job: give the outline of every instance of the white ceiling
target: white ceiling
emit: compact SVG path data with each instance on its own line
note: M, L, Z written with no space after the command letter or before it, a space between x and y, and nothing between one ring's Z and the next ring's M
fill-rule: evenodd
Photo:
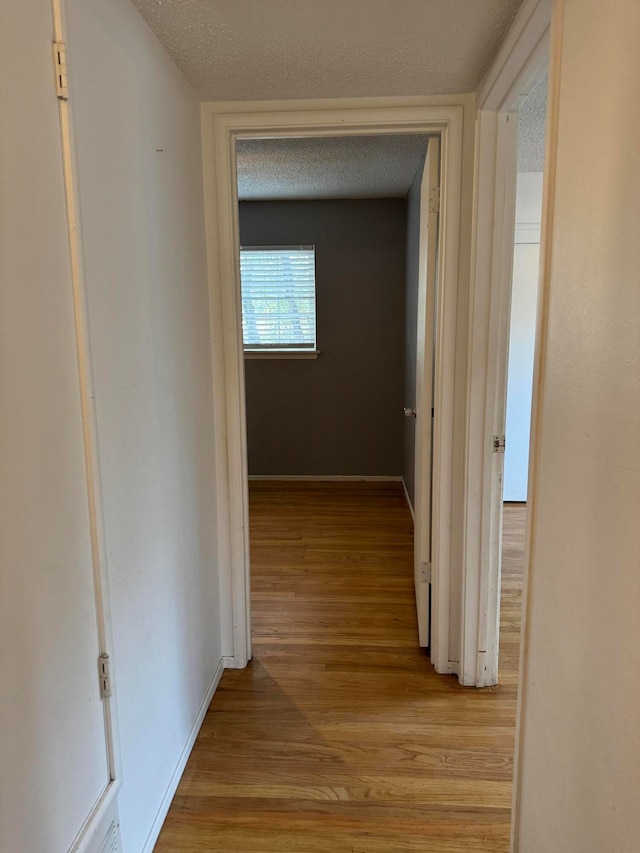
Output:
M518 172L543 172L544 161L547 97L547 79L546 74L532 89L521 105L519 113L518 142Z
M428 137L424 135L400 135L242 140L237 143L238 196L242 200L313 199L405 197L426 150Z
M452 94L475 91L510 24L522 0L132 0L203 100L236 100Z

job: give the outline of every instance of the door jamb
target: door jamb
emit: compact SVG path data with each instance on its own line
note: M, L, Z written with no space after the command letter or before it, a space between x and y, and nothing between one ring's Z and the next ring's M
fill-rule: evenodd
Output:
M244 368L240 308L238 201L236 179L235 142L237 138L326 136L407 133L438 133L441 138L441 227L440 232L441 288L437 316L434 442L433 571L432 663L438 672L450 672L449 633L454 394L462 165L463 105L406 105L402 98L383 106L365 99L356 101L319 102L308 101L253 105L202 103L204 185L211 323L215 424L217 507L223 648L226 664L235 668L245 667L251 657L247 463Z
M469 309L465 439L462 627L460 682L465 685L483 687L497 684L500 598L501 516L503 456L493 452L493 436L504 432L508 331L515 218L515 198L517 139L517 115L513 114L532 86L548 66L552 0L525 0L479 91L476 138L471 291Z

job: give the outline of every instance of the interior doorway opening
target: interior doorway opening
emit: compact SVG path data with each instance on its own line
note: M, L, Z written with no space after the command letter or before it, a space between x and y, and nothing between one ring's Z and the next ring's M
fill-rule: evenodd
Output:
M218 550L221 568L222 638L226 667L243 668L251 657L249 540L248 535L248 471L239 259L240 243L236 173L236 141L241 139L327 137L420 133L439 135L441 152L438 299L436 314L437 343L434 386L433 455L431 660L437 672L458 672L458 662L450 660L451 579L453 478L457 316L459 284L462 170L463 158L463 117L468 106L467 99L453 105L429 104L363 105L333 103L321 107L298 104L285 112L274 109L248 113L211 104L203 106L203 161L206 208L210 309L213 332L212 363L214 380Z
M376 500L395 497L406 503L414 522L413 575L417 623L416 643L430 651L431 513L440 175L440 135L406 133L362 136L250 138L237 140L235 150L237 184L240 286L246 409L249 506L264 514L268 502L289 501L297 494L311 505L328 497L348 503L360 485ZM254 518L252 553L268 548L268 536ZM305 536L304 513L295 532L296 509L290 505L289 534ZM260 602L248 597L258 616L264 594L262 574L258 579ZM302 559L315 550L308 542Z
M520 630L510 630L510 626L520 625L525 566L524 556L527 509L529 455L540 264L540 253L547 103L547 78L546 73L532 85L516 114L518 123L516 164L515 223L513 234L513 260L511 272L506 381L504 464L502 483L502 534L500 538L500 624L499 672L513 672L519 659Z
M525 100L549 70L549 8L540 6L535 16L514 29L479 89L476 129L476 195L467 353L468 357L465 417L465 481L463 494L462 631L460 681L467 686L487 687L499 684L500 610L505 448L512 456L518 440L511 447L506 426L507 387L515 240L519 114ZM531 382L522 376L531 373L531 326L535 323L531 300L519 307L519 320L525 315L528 331L519 328L521 339L512 349L529 365L520 371L520 388L526 402L512 403L510 413L520 422L520 496L527 466ZM535 216L525 215L519 223L519 244L530 242ZM537 101L535 126L545 128L546 105ZM535 183L537 179L529 173L521 178L521 189L526 182ZM521 247L515 251L537 257L537 251ZM544 131L536 149L545 151ZM544 180L546 193L552 174Z

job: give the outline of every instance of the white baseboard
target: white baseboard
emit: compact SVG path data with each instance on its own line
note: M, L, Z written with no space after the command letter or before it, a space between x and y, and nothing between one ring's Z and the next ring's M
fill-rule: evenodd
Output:
M373 482L401 482L402 476L352 475L248 475L249 481L316 481L320 482L325 481L330 482L334 481Z
M413 507L407 488L404 478L403 476L401 479L406 499L411 515L415 526L415 516Z
M152 853L169 809L201 727L207 711L225 668L224 657L219 663L201 706L191 729L186 743L175 768L156 816L141 853Z

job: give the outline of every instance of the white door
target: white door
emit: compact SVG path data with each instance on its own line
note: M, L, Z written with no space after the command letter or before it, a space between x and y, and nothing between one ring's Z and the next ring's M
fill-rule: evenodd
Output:
M2 4L1 30L12 33L11 45L3 53L4 68L15 72L15 86L1 86L5 111L16 118L0 158L0 220L10 236L0 250L0 338L3 347L0 362L0 462L0 666L2 693L0 704L0 850L10 853L62 853L69 849L111 781L105 715L99 687L98 658L100 650L91 540L62 165L61 134L51 68L52 14L46 3L32 4L27 15L19 3Z
M433 380L434 366L436 287L438 254L439 166L440 139L434 136L429 141L421 185L420 204L419 272L418 295L416 361L415 497L414 573L419 641L421 647L428 647L430 642L431 521L433 422Z

